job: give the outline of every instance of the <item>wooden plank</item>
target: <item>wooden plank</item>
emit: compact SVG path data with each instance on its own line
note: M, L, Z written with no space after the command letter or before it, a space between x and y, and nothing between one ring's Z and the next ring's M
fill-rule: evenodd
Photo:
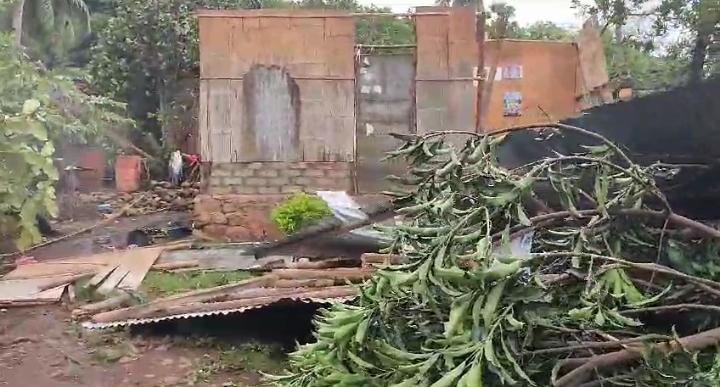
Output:
M104 268L96 273L95 276L90 279L86 285L89 287L96 287L112 274L119 266L119 265L109 265Z
M208 115L208 106L210 102L209 97L209 80L200 80L199 99L199 115L198 119L199 131L199 136L201 160L209 162L212 162L212 153L211 151L212 147Z
M166 247L156 247L152 248L136 249L130 250L131 256L127 257L122 263L122 267L128 268L128 275L119 283L118 288L126 290L136 290L140 285L145 276L151 267L165 248Z
M362 281L371 277L374 270L355 268L337 268L335 269L277 269L272 271L272 274L277 276L280 279L298 280L307 279L334 279L343 280L345 279L352 282Z
M24 279L48 277L54 276L96 272L103 269L109 264L113 262L115 253L104 253L90 256L58 260L22 265L4 276L3 279Z
M44 290L43 288L57 280L57 278L46 278L42 279L10 280L0 281L0 305L21 302L32 302L49 303L59 301L67 285L67 284L56 285L56 287Z
M102 294L108 294L115 290L115 289L123 280L129 273L127 269L121 265L107 278L97 290L99 292Z
M220 297L226 294L246 289L260 287L272 286L278 278L272 275L265 275L236 283L205 289L197 290L156 300L144 305L109 311L93 316L92 321L97 322L119 321L129 316L149 315L159 313L175 305L182 305L197 304Z

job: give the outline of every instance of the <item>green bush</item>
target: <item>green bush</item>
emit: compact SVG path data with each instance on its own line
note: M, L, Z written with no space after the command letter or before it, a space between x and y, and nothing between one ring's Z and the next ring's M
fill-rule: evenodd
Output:
M281 203L278 207L273 210L271 216L272 220L277 227L286 234L290 234L304 227L317 222L317 221L332 214L327 204L320 198L314 195L310 195L303 193L298 193Z

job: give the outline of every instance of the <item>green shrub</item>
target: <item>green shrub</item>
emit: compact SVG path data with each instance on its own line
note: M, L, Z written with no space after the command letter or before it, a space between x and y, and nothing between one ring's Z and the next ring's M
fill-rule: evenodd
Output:
M286 234L290 234L304 227L317 222L317 221L332 214L327 204L320 198L314 195L310 195L303 193L298 193L281 203L278 207L273 210L271 216L272 220L277 227Z

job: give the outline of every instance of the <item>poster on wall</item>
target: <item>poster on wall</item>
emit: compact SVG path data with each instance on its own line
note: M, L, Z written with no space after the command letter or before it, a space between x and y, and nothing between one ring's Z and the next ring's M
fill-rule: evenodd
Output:
M523 77L523 66L521 65L511 65L503 67L502 71L502 75L503 79L522 79Z
M504 116L509 117L522 116L522 96L521 92L513 91L505 92L503 100L504 105L503 114Z

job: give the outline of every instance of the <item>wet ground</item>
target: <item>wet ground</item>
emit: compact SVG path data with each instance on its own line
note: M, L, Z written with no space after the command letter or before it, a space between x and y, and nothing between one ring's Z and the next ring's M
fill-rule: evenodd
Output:
M251 367L244 367L245 358L237 357L238 351L230 351L225 347L218 347L203 340L189 339L192 329L169 336L156 332L146 335L86 331L70 319L71 306L55 305L49 306L0 309L0 386L23 387L42 387L189 386L259 386L260 375ZM187 220L188 213L163 212L131 218L123 218L87 233L35 250L28 254L38 260L78 256L106 251L110 248L125 248L128 232L141 227L161 227L169 222ZM82 220L55 224L58 231L65 234L96 223L97 219ZM228 356L231 360L231 366L226 365Z
M260 377L256 372L235 369L223 370L222 352L216 348L187 340L170 339L162 336L129 336L125 334L110 335L84 331L70 320L70 313L61 306L20 308L0 311L0 386L21 387L50 387L181 386L260 386Z

